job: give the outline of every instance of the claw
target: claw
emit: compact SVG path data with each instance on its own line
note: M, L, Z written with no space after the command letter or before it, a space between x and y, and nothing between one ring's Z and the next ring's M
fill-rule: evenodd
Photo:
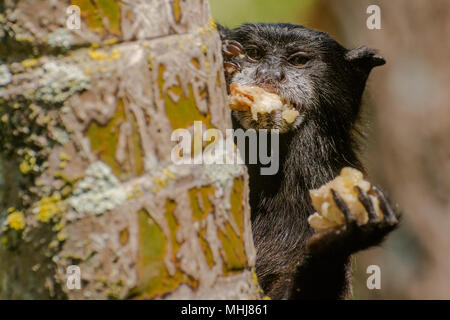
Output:
M385 221L390 225L394 225L398 223L398 220L395 213L392 209L388 201L384 195L376 186L372 186L372 188L376 194L377 197L380 203L380 208L383 213Z
M236 46L241 50L239 51L244 51L244 47L237 41L231 40L231 43Z
M225 41L222 47L222 52L224 57L227 58L232 58L238 56L243 52L243 48L241 44L239 42L232 40L228 40L226 41Z
M358 186L355 186L358 192L358 198L360 202L361 202L368 213L369 217L369 222L377 222L380 220L376 212L371 199L370 199L369 195Z
M337 192L333 189L331 189L331 192L336 205L341 211L344 214L346 221L347 224L356 221L356 219L352 212L350 210L345 202Z
M224 62L224 68L227 74L232 74L240 70L240 66L238 62L234 62L228 61L229 62Z
M239 54L240 53L245 50L244 49L242 45L237 41L233 40L228 40L227 43L229 45L231 45L235 47L239 50Z

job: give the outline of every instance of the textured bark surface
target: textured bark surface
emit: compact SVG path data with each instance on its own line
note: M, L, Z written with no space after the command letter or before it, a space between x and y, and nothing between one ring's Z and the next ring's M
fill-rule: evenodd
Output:
M1 227L0 262L0 298L59 298L82 299L125 298L258 298L260 294L253 268L255 260L249 216L247 175L242 165L174 165L170 157L174 144L170 138L174 129L181 128L192 130L194 121L201 120L205 128L231 129L230 115L227 109L219 37L209 15L208 0L177 1L40 1L39 6L28 1L0 1L1 48L0 58L5 63L0 65L0 223ZM66 9L71 3L81 7L82 23L80 30L66 30ZM66 286L66 267L77 264L81 270L82 290L69 290Z

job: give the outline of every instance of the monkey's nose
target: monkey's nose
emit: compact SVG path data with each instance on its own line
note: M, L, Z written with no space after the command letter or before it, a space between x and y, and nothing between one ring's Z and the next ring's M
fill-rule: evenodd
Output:
M280 81L284 80L285 76L284 72L280 70L277 70L273 72L273 76L274 80L279 81Z
M276 69L257 69L256 74L257 77L264 82L279 82L284 80L285 78L285 74L282 70Z

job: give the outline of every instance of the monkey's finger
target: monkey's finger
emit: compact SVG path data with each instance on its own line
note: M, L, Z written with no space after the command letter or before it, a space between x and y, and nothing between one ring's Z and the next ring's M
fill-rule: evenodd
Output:
M228 41L226 42L225 42L222 48L222 53L225 58L232 58L238 56L243 52L243 48L238 42L234 41Z
M223 56L225 59L229 59L237 56L240 55L233 52L235 52L235 48L227 47L225 48L223 48L222 51Z
M369 217L369 222L377 222L380 220L375 210L373 203L368 194L364 191L358 186L354 186L357 190L358 194L358 198L368 213Z
M238 62L234 62L228 61L223 63L224 67L226 73L228 74L232 74L240 70L240 66Z
M331 189L331 194L332 192L333 199L336 205L344 215L346 220L346 224L351 223L356 221L356 219L352 212L350 210L345 202L337 192L333 189Z
M228 45L231 45L235 47L239 50L239 53L243 52L244 50L243 46L237 41L233 40L228 40Z
M372 186L372 190L375 192L380 204L380 208L383 213L385 221L390 225L394 225L398 223L398 220L394 211L386 198L382 192L376 186Z

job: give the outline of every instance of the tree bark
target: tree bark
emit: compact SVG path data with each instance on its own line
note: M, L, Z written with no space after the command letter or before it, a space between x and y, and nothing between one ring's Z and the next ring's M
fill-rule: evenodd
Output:
M170 152L176 143L171 141L171 134L177 127L192 130L194 121L202 121L204 128L217 128L223 132L231 126L223 74L220 40L210 17L208 0L114 1L40 1L39 6L28 1L0 0L1 25L0 68L0 298L38 299L57 298L80 299L129 298L198 298L235 299L260 298L260 291L254 271L255 255L251 234L248 199L248 180L244 165L174 165ZM75 30L66 29L67 7L73 4L81 8L81 29ZM81 289L70 289L67 270L73 264L81 270Z

